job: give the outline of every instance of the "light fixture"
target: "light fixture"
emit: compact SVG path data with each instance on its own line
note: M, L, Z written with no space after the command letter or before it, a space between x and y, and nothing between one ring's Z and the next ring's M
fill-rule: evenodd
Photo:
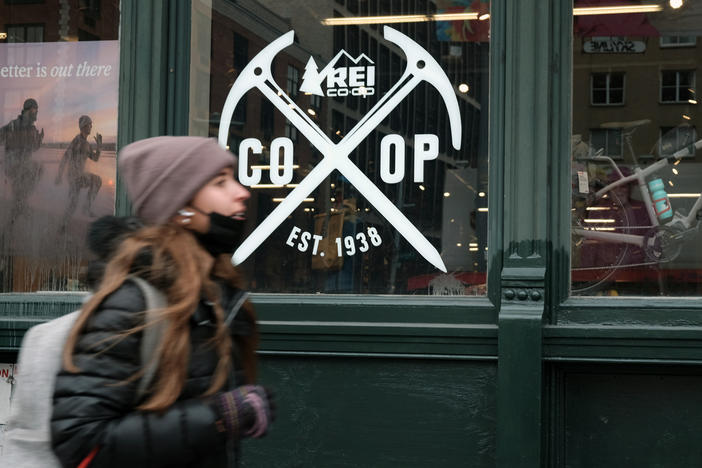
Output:
M467 93L469 90L470 89L468 84L464 83L462 83L458 86L458 90L462 93Z
M642 13L658 12L663 10L662 5L655 4L651 5L636 5L614 6L592 7L582 7L573 9L573 16L594 15L619 14Z
M479 250L477 247L472 247L468 249L470 250L468 251L475 252Z
M270 165L252 165L251 168L253 169L270 170ZM300 167L299 165L295 164L291 167L294 169L299 169Z
M683 119L687 120L691 120L691 117L687 115L683 114L682 117Z
M419 185L418 188L423 191L425 191L425 187L423 185Z
M474 20L478 19L478 13L474 12L466 12L462 13L448 13L425 15L398 15L378 16L356 17L348 17L326 18L321 21L321 24L328 26L350 25L369 24L411 23L437 21L459 21Z
M678 9L679 8L683 5L683 1L681 0L670 0L669 3L670 7L674 9Z
M601 223L605 224L609 223L613 223L616 221L613 219L601 219L593 218L591 219L584 219L583 221L586 223Z
M478 193L479 198L480 197L484 197L486 196L485 192L482 191Z
M272 201L278 203L279 203L286 199L284 198L273 198ZM303 202L313 202L316 200L313 198L307 198L303 199ZM314 211L314 209L311 210Z
M444 192L443 196L446 197L450 197L450 192Z
M469 243L469 247L478 247L478 243Z
M697 198L702 194L698 193L669 193L668 196L670 198Z
M679 174L677 169L676 168L672 168L672 170L673 174L677 175Z
M309 108L308 107L307 111L310 115L315 116L316 114L316 113L313 109Z
M486 207L482 208L478 208L478 212L488 212L488 208Z
M675 186L674 185L674 184L673 182L669 180L668 182L671 187Z
M691 104L695 105L697 104L697 100L693 99L689 99L688 102Z
M3 40L7 39L8 36L6 32L0 32L0 40Z
M455 245L458 247L462 247L462 242L461 244L460 242Z
M335 202L337 200L333 197L331 197L330 200L331 202Z
M477 18L481 21L482 21L486 20L490 18L490 14L488 13L486 13L481 15Z

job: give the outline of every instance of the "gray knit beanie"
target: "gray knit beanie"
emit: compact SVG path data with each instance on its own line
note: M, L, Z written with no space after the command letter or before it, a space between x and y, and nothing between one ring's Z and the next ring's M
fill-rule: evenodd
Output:
M135 214L148 223L161 224L167 221L191 201L199 190L225 167L234 167L237 159L229 152L220 147L214 139L202 137L178 136L161 136L138 141L128 145L121 150L118 157L118 166L120 174L127 188Z

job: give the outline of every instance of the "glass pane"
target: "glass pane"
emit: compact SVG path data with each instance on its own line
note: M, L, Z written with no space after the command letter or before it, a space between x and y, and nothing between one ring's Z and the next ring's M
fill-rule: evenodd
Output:
M574 0L572 155L572 217L571 294L591 296L673 296L696 295L702 292L702 230L698 229L702 199L702 146L695 130L699 119L694 70L702 64L702 48L698 47L697 37L702 33L702 0L686 0L682 2L628 2L626 6L612 7L607 14L593 14L601 2ZM618 106L593 106L595 94L584 85L589 78L605 72L610 72L609 103Z
M596 73L592 75L592 78L593 88L598 88L602 89L607 87L607 74Z
M610 88L613 88L618 89L623 88L623 77L624 75L620 73L613 73L611 74L610 75Z
M190 134L218 137L240 158L239 180L251 190L246 238L236 255L252 290L260 292L420 294L485 295L487 242L489 3L485 1L346 1L323 0L278 2L271 0L244 3L193 1ZM289 177L277 177L268 170L283 146L292 154ZM233 74L226 74L236 53L227 37L246 44L247 68L234 66ZM455 21L438 21L433 14L460 14ZM233 117L243 107L246 118L236 126ZM224 108L227 96L237 96L231 107ZM200 123L212 120L218 123L211 128ZM385 15L378 21L366 17Z
M0 183L0 292L61 291L84 289L82 276L89 257L85 244L86 227L97 216L113 213L115 190L115 151L117 128L117 104L119 69L119 4L118 0L97 2L55 2L0 2L0 15L7 37L0 41ZM47 15L47 11L61 10L61 14Z

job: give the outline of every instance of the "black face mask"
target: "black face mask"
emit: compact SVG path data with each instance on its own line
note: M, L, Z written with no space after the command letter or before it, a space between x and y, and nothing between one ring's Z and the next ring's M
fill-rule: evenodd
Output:
M193 232L201 244L211 255L216 256L226 253L232 254L240 242L241 237L245 223L245 220L237 220L220 214L215 212L209 214L210 223L208 231L205 233Z

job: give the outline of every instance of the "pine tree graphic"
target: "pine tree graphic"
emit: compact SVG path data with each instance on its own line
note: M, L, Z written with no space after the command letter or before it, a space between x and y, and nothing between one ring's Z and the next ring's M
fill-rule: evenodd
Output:
M305 67L305 71L302 78L303 82L299 90L304 93L308 93L321 96L324 96L321 86L321 81L325 78L318 73L318 67L313 57L310 57Z

